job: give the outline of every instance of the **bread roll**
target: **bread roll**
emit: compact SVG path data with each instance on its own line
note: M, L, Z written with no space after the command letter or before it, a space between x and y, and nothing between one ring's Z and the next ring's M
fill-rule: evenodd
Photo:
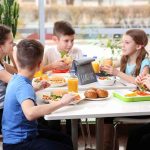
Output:
M65 90L57 89L55 91L54 89L51 93L51 95L61 96L62 98L63 95L69 93Z
M96 91L98 95L99 98L103 98L108 97L108 91L106 90L101 89L97 89Z
M84 91L86 92L84 94L86 98L97 98L98 96L96 91L91 89L91 90Z

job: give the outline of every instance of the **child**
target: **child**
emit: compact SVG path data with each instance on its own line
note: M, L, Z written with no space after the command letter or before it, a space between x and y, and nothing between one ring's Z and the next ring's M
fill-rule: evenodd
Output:
M149 150L150 148L150 123L149 123L147 124L146 124L136 127L130 132L129 137L127 143L127 148L125 149L130 150L134 150L132 149L139 150ZM146 75L139 75L136 79L137 84L141 84L145 85L148 90L150 90L150 75L148 74Z
M8 85L6 92L4 106L3 117L2 121L3 127L2 126L3 140L3 150L10 150L26 149L39 150L39 149L46 150L51 150L49 149L56 150L60 149L63 150L72 150L72 143L67 141L67 137L65 137L60 134L56 135L60 142L55 140L56 137L54 132L45 131L40 130L40 132L37 127L37 123L36 119L40 117L50 113L68 104L76 98L73 94L68 94L64 95L60 101L54 102L50 104L36 105L36 98L34 90L31 84L33 77L35 73L39 69L43 56L44 49L40 42L33 40L23 40L17 45L17 49L14 52L14 57L18 70L18 74L13 75ZM42 137L43 133L41 132L46 132L49 139Z
M65 21L57 21L59 22L55 22L53 32L53 38L56 44L56 46L51 48L46 51L44 55L43 62L44 67L43 70L44 72L55 69L59 69L62 70L70 68L70 63L68 63L62 59L62 55L66 54L72 58L70 59L77 59L82 58L82 54L81 50L78 49L73 47L74 42L74 38L75 32L70 23L69 23Z
M140 73L145 74L149 73L149 69L150 65L149 59L147 58L148 54L146 50L145 49L146 44L147 46L148 40L146 33L142 30L138 29L130 29L132 30L128 30L123 36L122 43L122 56L120 64L120 71L110 66L101 67L102 70L107 72L108 73L119 77L129 82L134 83L135 83L135 77L139 75Z
M13 46L14 46L12 33L11 32L10 28L7 27L3 25L0 25L0 133L1 131L1 122L3 109L3 105L5 93L6 88L7 84L11 77L11 76L10 72L11 73L15 72L16 70L14 67L9 65L10 64L5 63L5 61L3 60L6 55L12 56Z
M146 89L150 90L150 74L145 74L147 75L141 74L138 76L137 75L136 82L139 86L140 84L144 86Z

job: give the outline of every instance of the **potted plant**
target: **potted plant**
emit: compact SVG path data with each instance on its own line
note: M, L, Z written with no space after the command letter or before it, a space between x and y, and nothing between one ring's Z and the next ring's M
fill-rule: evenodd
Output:
M14 39L15 38L17 30L17 27L19 15L19 4L15 1L17 0L2 0L0 3L0 24L3 24L9 26L11 28L13 35ZM9 57L5 57L4 59L6 62L6 59L9 64L10 62L10 57L13 62L13 58L11 58L12 56Z
M4 24L8 26L12 29L13 37L15 37L17 29L18 20L19 16L19 3L18 5L17 0L2 0L0 4L0 24Z

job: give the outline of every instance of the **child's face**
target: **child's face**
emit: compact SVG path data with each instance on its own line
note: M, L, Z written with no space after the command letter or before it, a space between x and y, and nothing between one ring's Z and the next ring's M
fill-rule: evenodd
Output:
M8 39L5 41L4 45L1 46L1 48L4 54L6 55L10 53L11 52L12 52L14 44L13 41L13 35L11 33L8 35Z
M74 42L74 35L63 35L65 36L61 35L60 37L56 39L56 43L58 48L60 51L64 51L64 50L68 52L72 49Z
M124 36L123 34L122 43L122 54L128 56L129 56L136 52L137 50L137 45L134 40L133 40L131 36L125 34Z

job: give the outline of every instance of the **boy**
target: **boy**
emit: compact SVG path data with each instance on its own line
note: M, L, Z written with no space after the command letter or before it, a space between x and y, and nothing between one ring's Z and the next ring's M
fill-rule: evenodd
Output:
M59 22L55 22L53 32L53 39L56 43L56 47L53 47L47 50L44 55L43 62L43 66L44 66L43 70L44 72L55 69L61 69L59 70L69 69L71 65L62 59L62 55L66 54L71 57L72 60L82 58L82 54L81 50L77 49L78 48L73 48L74 41L75 31L72 27L71 24L65 21L57 21Z
M37 127L37 123L36 119L40 117L50 113L68 104L76 98L73 94L68 94L64 95L60 101L54 102L50 104L40 105L36 105L36 98L35 93L31 84L34 75L37 70L38 72L43 56L44 49L40 42L33 40L23 40L17 45L17 49L14 52L14 57L18 71L18 74L14 74L8 85L6 92L4 106L3 117L2 122L3 144L3 150L18 150L22 149L37 150L41 149L44 150L56 150L60 149L67 150L72 150L72 144L69 140L67 141L67 137L65 137L60 134L55 135L54 132L44 131L39 131ZM46 132L50 139L47 139L41 136L45 132ZM55 136L59 137L59 142L55 140Z

